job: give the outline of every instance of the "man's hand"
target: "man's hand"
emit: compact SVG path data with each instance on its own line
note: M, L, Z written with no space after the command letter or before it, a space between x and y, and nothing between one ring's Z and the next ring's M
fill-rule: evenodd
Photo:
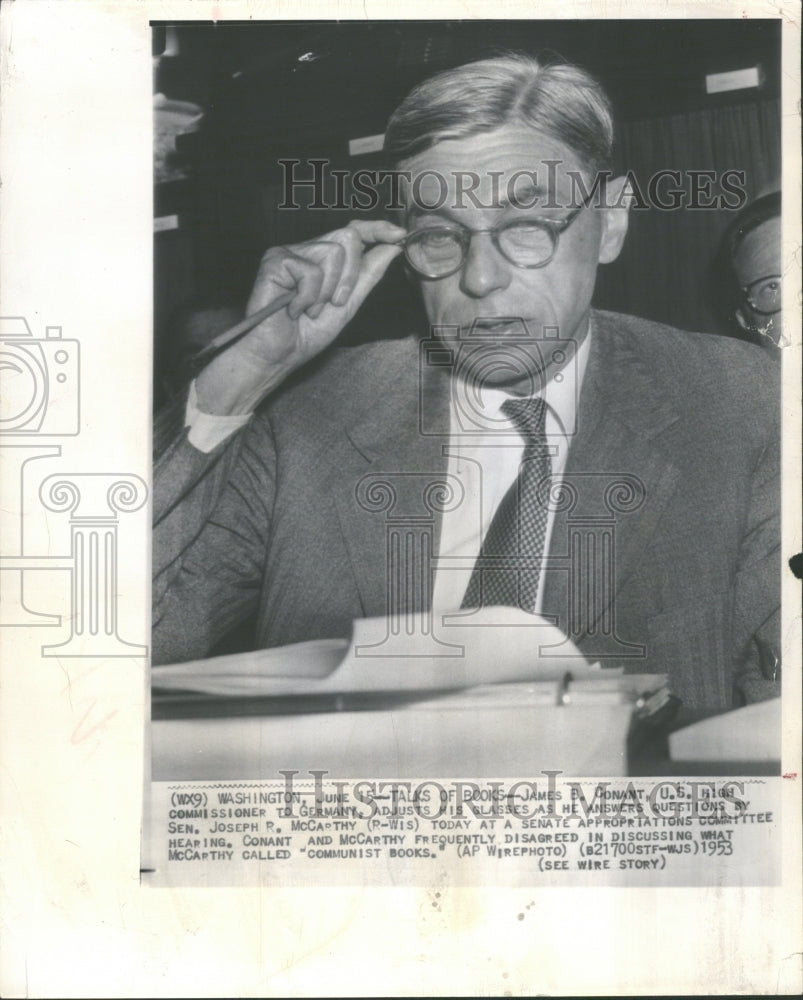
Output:
M384 221L355 221L343 228L311 242L269 249L263 257L246 311L249 316L290 290L296 293L289 305L264 321L207 365L196 379L198 406L203 412L220 415L249 413L291 373L329 345L351 319L402 248L397 244L406 233L403 228Z

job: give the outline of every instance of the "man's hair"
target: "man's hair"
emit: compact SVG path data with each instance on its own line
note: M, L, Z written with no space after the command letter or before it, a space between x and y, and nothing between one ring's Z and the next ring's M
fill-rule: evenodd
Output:
M429 78L413 89L391 117L386 131L384 148L387 159L396 164L429 148L439 141L473 136L511 124L522 124L546 136L559 140L579 156L582 164L593 171L611 169L613 141L613 121L610 101L599 83L585 71L568 63L543 63L528 54L513 53L463 65Z
M731 261L735 259L736 253L741 243L749 233L770 219L781 216L781 194L779 190L759 198L748 204L739 214L730 225L726 233L725 240L727 251Z

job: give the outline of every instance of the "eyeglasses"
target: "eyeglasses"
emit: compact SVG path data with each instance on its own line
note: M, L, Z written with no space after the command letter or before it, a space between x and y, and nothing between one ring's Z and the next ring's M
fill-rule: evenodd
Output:
M402 242L406 261L420 276L431 279L442 279L455 273L463 266L473 235L481 233L489 233L494 245L504 258L516 267L530 269L541 268L549 264L556 252L560 234L568 229L585 205L580 205L560 221L539 219L506 221L487 229L469 229L460 225L428 226L409 233Z
M780 311L782 307L782 284L780 275L770 275L758 279L741 288L743 299L754 312L764 315L771 315Z

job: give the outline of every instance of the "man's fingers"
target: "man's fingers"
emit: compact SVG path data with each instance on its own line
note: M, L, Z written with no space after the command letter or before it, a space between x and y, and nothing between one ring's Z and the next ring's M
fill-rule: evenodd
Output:
M296 295L288 307L288 315L293 321L305 313L311 319L317 319L328 303L338 307L348 304L352 314L384 273L390 263L402 250L398 244L405 234L404 228L382 220L352 222L348 226L321 239L269 251L262 262L262 278L287 289L295 287Z
M345 229L354 231L365 245L380 243L396 243L406 235L406 231L403 227L385 220L353 220Z
M337 286L332 297L332 305L341 306L347 302L357 282L362 264L363 253L365 245L355 225L349 225L337 235L344 241L346 256Z
M302 259L312 261L323 270L323 279L317 301L303 309L311 319L316 319L328 303L338 306L346 302L358 278L364 245L356 227L349 226L323 238L287 248L289 252Z
M321 241L316 245L320 250L320 257L316 251L317 261L323 272L323 280L318 295L318 300L305 310L310 319L316 319L333 298L333 294L339 283L347 258L347 253L342 245L333 241Z
M283 261L283 266L286 273L296 284L296 296L287 308L289 317L295 320L311 306L319 301L321 289L324 281L324 271L320 266L295 256L287 256Z
M369 293L382 277L393 260L402 252L402 248L397 245L382 244L376 246L364 254L361 269L356 283L351 295L350 307L358 308Z
M406 232L403 228L382 220L353 222L339 234L346 242L346 261L336 290L332 298L332 303L337 306L342 306L348 302L360 282L364 279L368 258L373 251L364 252L367 245L377 244L390 252L388 257L381 255L374 259L374 266L381 264L381 271L375 275L369 269L370 288L378 281L390 262L400 251L398 244Z

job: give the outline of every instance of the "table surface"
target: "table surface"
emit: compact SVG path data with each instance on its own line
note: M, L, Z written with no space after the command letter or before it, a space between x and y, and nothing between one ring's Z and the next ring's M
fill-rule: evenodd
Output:
M781 766L772 754L751 752L736 761L734 752L718 752L719 759L674 762L669 759L668 737L672 723L651 731L633 723L633 706L610 693L580 694L567 704L557 704L555 686L532 684L492 685L416 698L410 695L376 695L358 702L309 704L304 711L277 711L276 700L173 697L154 699L151 732L153 780L279 779L281 770L326 770L330 779L461 778L538 777L550 769L570 776L599 777L681 774L778 774ZM730 734L734 747L740 746L740 711L730 714L721 731ZM701 718L701 713L683 713L676 720L684 724ZM754 717L741 725L756 729Z
M546 692L533 685L499 685L498 689L476 689L394 704L390 707L261 715L257 704L192 706L173 703L173 718L156 718L151 729L154 780L194 780L278 777L281 769L325 769L331 778L386 778L403 777L488 778L503 775L538 775L544 768L586 775L624 775L626 767L626 739L632 706L609 702L557 706L553 687Z

